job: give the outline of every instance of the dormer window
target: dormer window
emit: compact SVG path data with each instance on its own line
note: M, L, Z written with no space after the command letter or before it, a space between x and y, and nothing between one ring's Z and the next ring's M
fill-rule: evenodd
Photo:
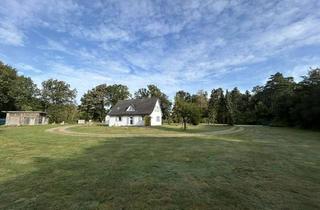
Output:
M126 112L127 111L130 112L135 111L134 107L131 105L127 108Z

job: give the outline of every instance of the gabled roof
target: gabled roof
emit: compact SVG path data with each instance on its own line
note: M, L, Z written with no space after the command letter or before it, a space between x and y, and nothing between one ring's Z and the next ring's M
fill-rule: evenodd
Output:
M111 109L108 114L110 116L115 116L134 115L147 115L151 114L155 106L158 99L156 98L142 98L144 99L140 99L122 100L118 101ZM129 106L133 106L135 110L133 111L127 111L127 110Z

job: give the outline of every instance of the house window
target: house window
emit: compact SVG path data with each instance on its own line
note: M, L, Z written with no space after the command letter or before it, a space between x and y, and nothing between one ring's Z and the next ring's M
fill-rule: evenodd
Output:
M158 121L156 122L160 122L160 116L157 116L156 120Z
M135 110L131 104L127 109L127 111L135 111Z
M118 121L121 121L122 119L122 117L120 115L118 118Z

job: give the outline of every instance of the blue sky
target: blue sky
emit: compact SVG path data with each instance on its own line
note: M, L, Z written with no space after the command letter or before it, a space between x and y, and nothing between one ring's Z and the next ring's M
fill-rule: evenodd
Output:
M288 76L293 76L298 79L308 71L309 67L320 67L320 0L284 0L280 1L250 0L242 1L210 0L170 0L166 1L150 0L103 0L99 1L45 0L2 0L0 10L0 60L16 68L22 74L31 77L38 84L49 78L65 80L78 90L78 100L82 94L96 85L104 83L110 84L119 83L127 85L132 92L149 84L156 84L166 93L172 97L176 91L182 89L194 93L199 89L209 90L220 87L231 89L236 86L243 91L264 83L269 75L279 71Z

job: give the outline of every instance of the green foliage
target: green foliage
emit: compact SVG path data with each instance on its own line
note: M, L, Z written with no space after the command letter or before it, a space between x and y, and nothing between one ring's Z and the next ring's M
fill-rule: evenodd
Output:
M176 116L182 120L184 128L185 130L187 127L187 123L192 123L193 125L197 125L200 123L201 117L201 111L199 107L196 104L186 100L183 100L187 98L180 97L180 93L178 92L175 98L174 112Z
M36 86L30 78L18 75L16 70L10 66L3 64L0 60L0 111L9 110L7 111L22 110L38 110L41 108L39 98L38 100L39 91ZM4 113L0 112L0 116Z
M45 108L53 104L56 105L70 104L74 103L74 100L77 92L76 89L71 89L70 85L63 81L61 81L54 79L50 79L43 82L42 81L41 99L43 103Z
M191 104L190 108L189 106L190 112L190 123L193 125L199 125L202 118L201 117L201 109L195 104Z
M196 104L199 108L201 113L201 118L205 118L208 117L208 93L206 91L200 90L197 93L197 94L191 96L191 98L192 102Z
M106 115L107 111L106 112L106 107L110 107L116 104L119 100L123 100L128 98L130 95L129 91L127 86L116 84L109 86L105 84L101 84L90 90L86 93L84 95L81 99L81 104L79 108L80 108L82 114L81 115L84 119L88 120L103 121Z
M144 125L147 126L151 126L151 117L149 116L145 116L144 119Z
M65 122L70 123L75 122L79 115L78 114L77 107L73 104L76 96L76 89L71 89L70 85L63 81L56 80L50 79L43 82L42 81L41 98L43 108L48 114L50 124L51 123L56 123Z
M292 119L296 125L303 127L308 128L320 129L320 68L316 69L311 69L308 74L308 76L304 76L302 81L298 84L296 90L295 88L293 102L295 105L291 110Z
M214 123L214 122L233 125L234 123L234 109L230 93L227 91L225 95L221 87L217 89L212 89L210 97L208 107L208 118L210 123Z
M220 88L216 89L214 89L211 91L210 98L208 102L208 118L210 123L215 123L215 122L219 123L221 120L222 119L218 119L218 112L220 117L221 116L220 111L221 113L221 109L219 105L221 100L222 100L221 97L223 97L223 90Z
M80 108L82 114L86 120L90 120L101 121L103 120L106 114L105 106L106 106L110 103L106 100L108 92L108 87L106 84L102 84L97 86L91 90L90 90L86 93L84 95L81 99L81 103Z
M150 97L150 94L148 89L144 88L140 88L139 90L134 93L135 98L139 99L146 98Z
M230 125L234 125L235 122L234 117L234 110L233 105L231 99L230 93L227 90L225 100L225 111L226 119L226 123Z
M47 112L49 119L49 123L60 123L64 121L66 123L75 123L78 118L79 118L79 114L76 106L72 104L65 104L67 105L61 104L52 104L48 107Z
M106 97L106 105L110 106L114 106L119 100L124 100L129 98L130 97L130 93L128 87L124 85L119 84L115 84L113 85L107 86Z

